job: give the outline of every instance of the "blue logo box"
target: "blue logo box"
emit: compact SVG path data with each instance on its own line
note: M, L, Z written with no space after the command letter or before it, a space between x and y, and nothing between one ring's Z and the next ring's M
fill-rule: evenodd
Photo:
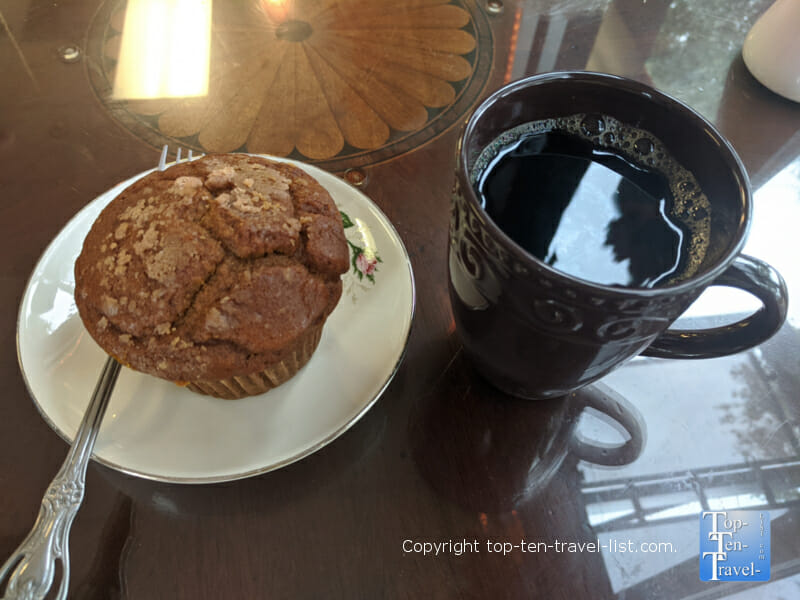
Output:
M767 581L770 577L770 516L768 511L748 510L729 510L725 511L705 511L700 514L700 579L704 581Z

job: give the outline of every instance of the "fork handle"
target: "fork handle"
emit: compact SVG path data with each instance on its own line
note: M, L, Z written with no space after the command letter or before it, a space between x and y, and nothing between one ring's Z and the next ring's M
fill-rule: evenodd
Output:
M53 583L57 561L61 561L61 582L56 599L63 600L67 597L70 570L68 541L70 529L84 496L86 470L98 432L121 367L120 363L109 356L106 362L66 459L45 492L37 518L30 532L17 549L0 569L0 590L6 577L10 573L3 600L29 600L45 598Z

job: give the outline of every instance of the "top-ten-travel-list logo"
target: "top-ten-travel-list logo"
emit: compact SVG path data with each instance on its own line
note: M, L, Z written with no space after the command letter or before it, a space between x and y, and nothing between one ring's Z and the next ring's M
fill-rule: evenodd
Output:
M700 514L700 579L704 581L766 581L770 579L770 520L768 511L746 510L730 510L726 511L705 511Z

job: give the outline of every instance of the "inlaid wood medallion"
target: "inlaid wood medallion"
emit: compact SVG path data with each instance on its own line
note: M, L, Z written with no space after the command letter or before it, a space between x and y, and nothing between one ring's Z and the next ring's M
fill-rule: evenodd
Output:
M153 145L183 146L201 152L243 151L296 158L336 171L385 161L429 142L453 125L477 102L485 88L493 62L493 39L487 16L475 2L446 0L230 0L214 2L211 14L207 90L197 97L120 98L115 87L125 32L134 1L111 0L101 5L89 31L89 78L101 102L123 126ZM161 21L154 22L152 36L157 35Z

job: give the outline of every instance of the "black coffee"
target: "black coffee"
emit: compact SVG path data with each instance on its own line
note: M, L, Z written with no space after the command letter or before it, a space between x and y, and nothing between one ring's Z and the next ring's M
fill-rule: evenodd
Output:
M694 273L706 251L709 221L708 204L691 174L676 163L650 133L625 126L610 117L576 115L567 118L530 123L502 135L482 153L474 169L473 183L487 213L518 244L545 263L572 276L600 284L631 287L652 287L678 282Z

